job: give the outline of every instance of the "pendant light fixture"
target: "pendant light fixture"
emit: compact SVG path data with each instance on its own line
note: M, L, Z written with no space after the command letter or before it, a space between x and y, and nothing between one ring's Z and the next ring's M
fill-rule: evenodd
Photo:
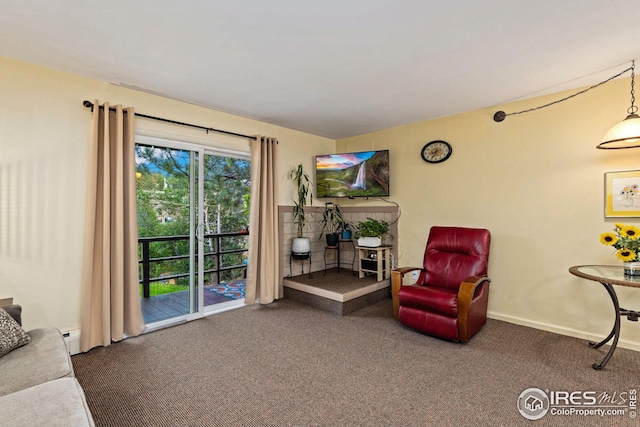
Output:
M633 60L631 68L631 105L627 110L628 116L621 122L612 127L605 135L602 142L596 147L599 149L623 149L640 147L640 117L637 113L639 108L634 105L635 101L635 91L634 93L635 75L634 70L636 64Z
M531 112L563 102L596 88L622 75L628 71L631 71L631 105L627 110L628 116L624 120L613 127L606 133L601 143L595 148L602 149L623 149L640 147L640 117L638 114L638 108L635 104L635 59L630 67L607 79L599 83L563 98L540 106L510 113L499 111L494 114L493 118L495 122L503 122L507 116L517 115Z

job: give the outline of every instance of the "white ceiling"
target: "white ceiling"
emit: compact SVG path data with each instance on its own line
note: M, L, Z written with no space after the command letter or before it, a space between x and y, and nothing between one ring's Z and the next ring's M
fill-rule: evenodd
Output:
M627 0L224 0L106 0L0 0L0 55L95 79L141 90L329 138L341 138L491 106L520 99L596 83L630 66L630 60L640 58L640 0Z

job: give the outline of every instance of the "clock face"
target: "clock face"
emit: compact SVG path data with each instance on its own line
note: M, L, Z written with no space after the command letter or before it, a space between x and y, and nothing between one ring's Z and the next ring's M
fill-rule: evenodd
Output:
M428 142L422 149L421 154L424 161L431 163L438 163L443 162L451 156L452 152L452 147L449 143L439 140Z

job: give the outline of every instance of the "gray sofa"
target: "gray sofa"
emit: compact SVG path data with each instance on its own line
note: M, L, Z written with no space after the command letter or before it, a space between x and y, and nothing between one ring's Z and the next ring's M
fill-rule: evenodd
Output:
M0 426L6 427L39 426L95 426L82 389L74 375L72 363L64 340L60 332L54 328L28 330L30 342L15 349L0 357ZM3 307L20 325L20 306Z

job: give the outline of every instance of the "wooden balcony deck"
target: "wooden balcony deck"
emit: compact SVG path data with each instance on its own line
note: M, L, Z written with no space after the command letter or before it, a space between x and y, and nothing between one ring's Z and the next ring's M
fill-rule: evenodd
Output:
M155 322L183 315L188 314L190 309L189 300L189 290L153 296L148 298L141 298L141 306L145 324L149 324ZM204 305L207 306L233 301L235 298L226 297L208 290L205 285L204 296Z

